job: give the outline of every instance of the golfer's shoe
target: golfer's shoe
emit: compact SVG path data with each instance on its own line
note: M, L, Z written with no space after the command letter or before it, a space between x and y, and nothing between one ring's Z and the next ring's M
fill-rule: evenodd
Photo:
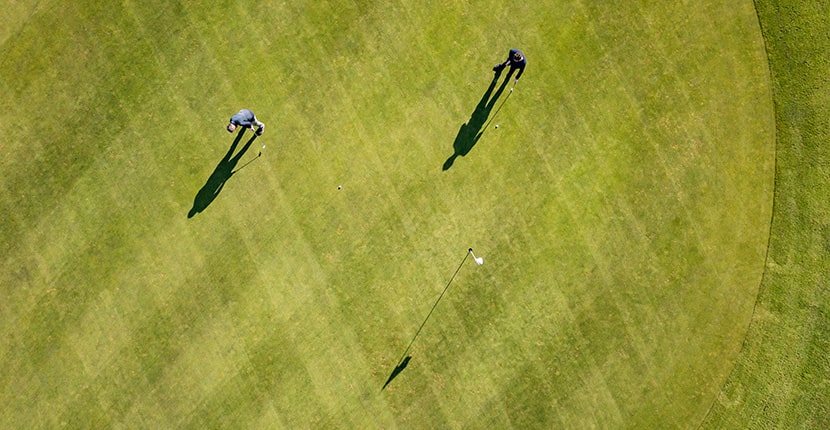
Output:
M257 136L261 136L264 130L264 126L265 125L261 126L256 130L256 134Z

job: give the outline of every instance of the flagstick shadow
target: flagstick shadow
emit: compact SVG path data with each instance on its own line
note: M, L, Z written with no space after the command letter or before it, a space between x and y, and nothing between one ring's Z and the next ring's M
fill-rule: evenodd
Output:
M446 285L441 294L436 301L428 314L418 329L398 361L398 363L380 390L383 391L407 366L412 357L407 354L436 308L438 304L442 299L452 283L454 279L469 256L471 252L467 252L456 270Z
M382 391L388 386L391 381L395 378L406 368L408 364L411 359L411 356L406 356L401 362L401 363L397 365L383 386L381 390Z

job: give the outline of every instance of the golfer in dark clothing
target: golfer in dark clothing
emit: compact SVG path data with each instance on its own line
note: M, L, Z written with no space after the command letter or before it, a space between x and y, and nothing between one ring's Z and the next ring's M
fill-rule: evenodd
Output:
M520 69L515 79L515 82L519 80L523 73L527 63L526 59L522 52L517 49L511 49L508 56L507 60L494 66L493 70L497 72L503 69L509 65L511 69L510 70L510 74L516 69Z
M252 130L255 125L257 127L256 134L261 135L264 129L264 123L258 121L253 112L247 109L242 109L230 118L227 128L228 132L233 132L237 126L240 126L248 128Z

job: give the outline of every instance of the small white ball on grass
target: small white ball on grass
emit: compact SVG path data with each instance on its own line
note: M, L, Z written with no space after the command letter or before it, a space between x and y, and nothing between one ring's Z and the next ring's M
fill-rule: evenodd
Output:
M338 185L337 188L339 190L343 189L342 188L342 186Z
M497 125L496 123L495 128L498 129L499 127L498 123Z

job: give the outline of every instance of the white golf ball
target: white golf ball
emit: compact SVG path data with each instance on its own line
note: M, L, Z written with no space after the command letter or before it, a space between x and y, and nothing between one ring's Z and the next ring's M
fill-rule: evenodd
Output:
M495 124L495 128L499 128L499 127L498 123L496 126Z
M337 188L339 190L343 189L342 188L342 186L338 185Z

